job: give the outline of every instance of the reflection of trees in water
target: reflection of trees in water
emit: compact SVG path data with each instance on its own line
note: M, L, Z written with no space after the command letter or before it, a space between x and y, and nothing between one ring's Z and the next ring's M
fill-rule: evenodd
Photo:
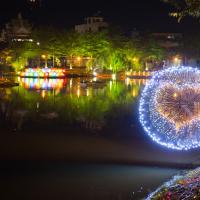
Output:
M18 94L17 92L13 92L12 89L8 88L2 88L4 89L0 89L0 118L1 122L0 127L7 127L16 129L20 129L23 123L25 115L29 112L21 107L21 109L16 105L16 101L18 98Z
M133 101L133 98L129 88L124 84L120 82L113 82L111 88L109 84L103 89L91 89L90 95L81 96L77 97L77 94L73 94L60 93L56 94L51 91L46 91L47 93L46 97L43 99L38 91L29 91L22 87L10 89L10 106L10 123L14 123L20 128L23 124L25 118L28 123L34 123L53 122L58 122L58 124L69 125L73 125L78 124L80 127L93 130L100 130L106 123L106 117L111 111L113 116L121 114L122 108L119 112L114 108L122 107L128 104ZM49 126L53 125L55 123L49 123ZM133 86L138 90L140 89L136 86ZM50 116L54 116L53 118Z
M3 88L1 89L0 90L0 111L1 125L3 125L4 126L6 122L6 120L10 112L10 110L12 102L11 92L8 92L10 91L4 88Z

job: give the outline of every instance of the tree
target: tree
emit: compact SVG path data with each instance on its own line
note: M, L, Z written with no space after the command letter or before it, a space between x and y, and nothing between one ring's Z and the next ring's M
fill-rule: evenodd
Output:
M172 5L176 8L176 11L171 13L170 14L170 15L175 17L179 19L177 20L180 21L183 17L187 16L191 16L197 18L199 18L200 16L200 0L161 0L164 2L168 3Z
M10 56L12 59L12 65L15 69L17 71L21 70L27 65L28 61L28 59L33 58L38 55L39 51L38 47L37 46L34 42L11 42L9 45L10 52Z

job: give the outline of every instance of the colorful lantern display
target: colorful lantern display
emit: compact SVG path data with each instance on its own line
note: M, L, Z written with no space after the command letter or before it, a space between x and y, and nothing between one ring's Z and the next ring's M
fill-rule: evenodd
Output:
M25 70L19 73L20 78L21 77L34 78L64 78L66 75L66 71L62 69L56 68L26 68Z

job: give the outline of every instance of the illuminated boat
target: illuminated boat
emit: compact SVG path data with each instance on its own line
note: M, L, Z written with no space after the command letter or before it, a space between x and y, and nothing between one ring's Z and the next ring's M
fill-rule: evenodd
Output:
M18 73L20 77L29 78L65 78L66 76L66 71L64 69L56 68L27 68L23 71Z

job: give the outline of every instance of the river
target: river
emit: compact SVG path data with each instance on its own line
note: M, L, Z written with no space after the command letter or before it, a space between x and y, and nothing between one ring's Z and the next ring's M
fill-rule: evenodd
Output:
M5 197L15 197L23 199L126 199L141 199L181 170L195 166L199 164L199 151L195 150L187 152L173 151L154 143L144 132L138 120L138 101L141 90L148 80L134 79L118 80L103 80L87 79L87 85L83 84L83 78L55 79L40 79L18 78L19 87L0 89L0 117L1 121L0 125L1 135L0 147L1 169L1 183Z

